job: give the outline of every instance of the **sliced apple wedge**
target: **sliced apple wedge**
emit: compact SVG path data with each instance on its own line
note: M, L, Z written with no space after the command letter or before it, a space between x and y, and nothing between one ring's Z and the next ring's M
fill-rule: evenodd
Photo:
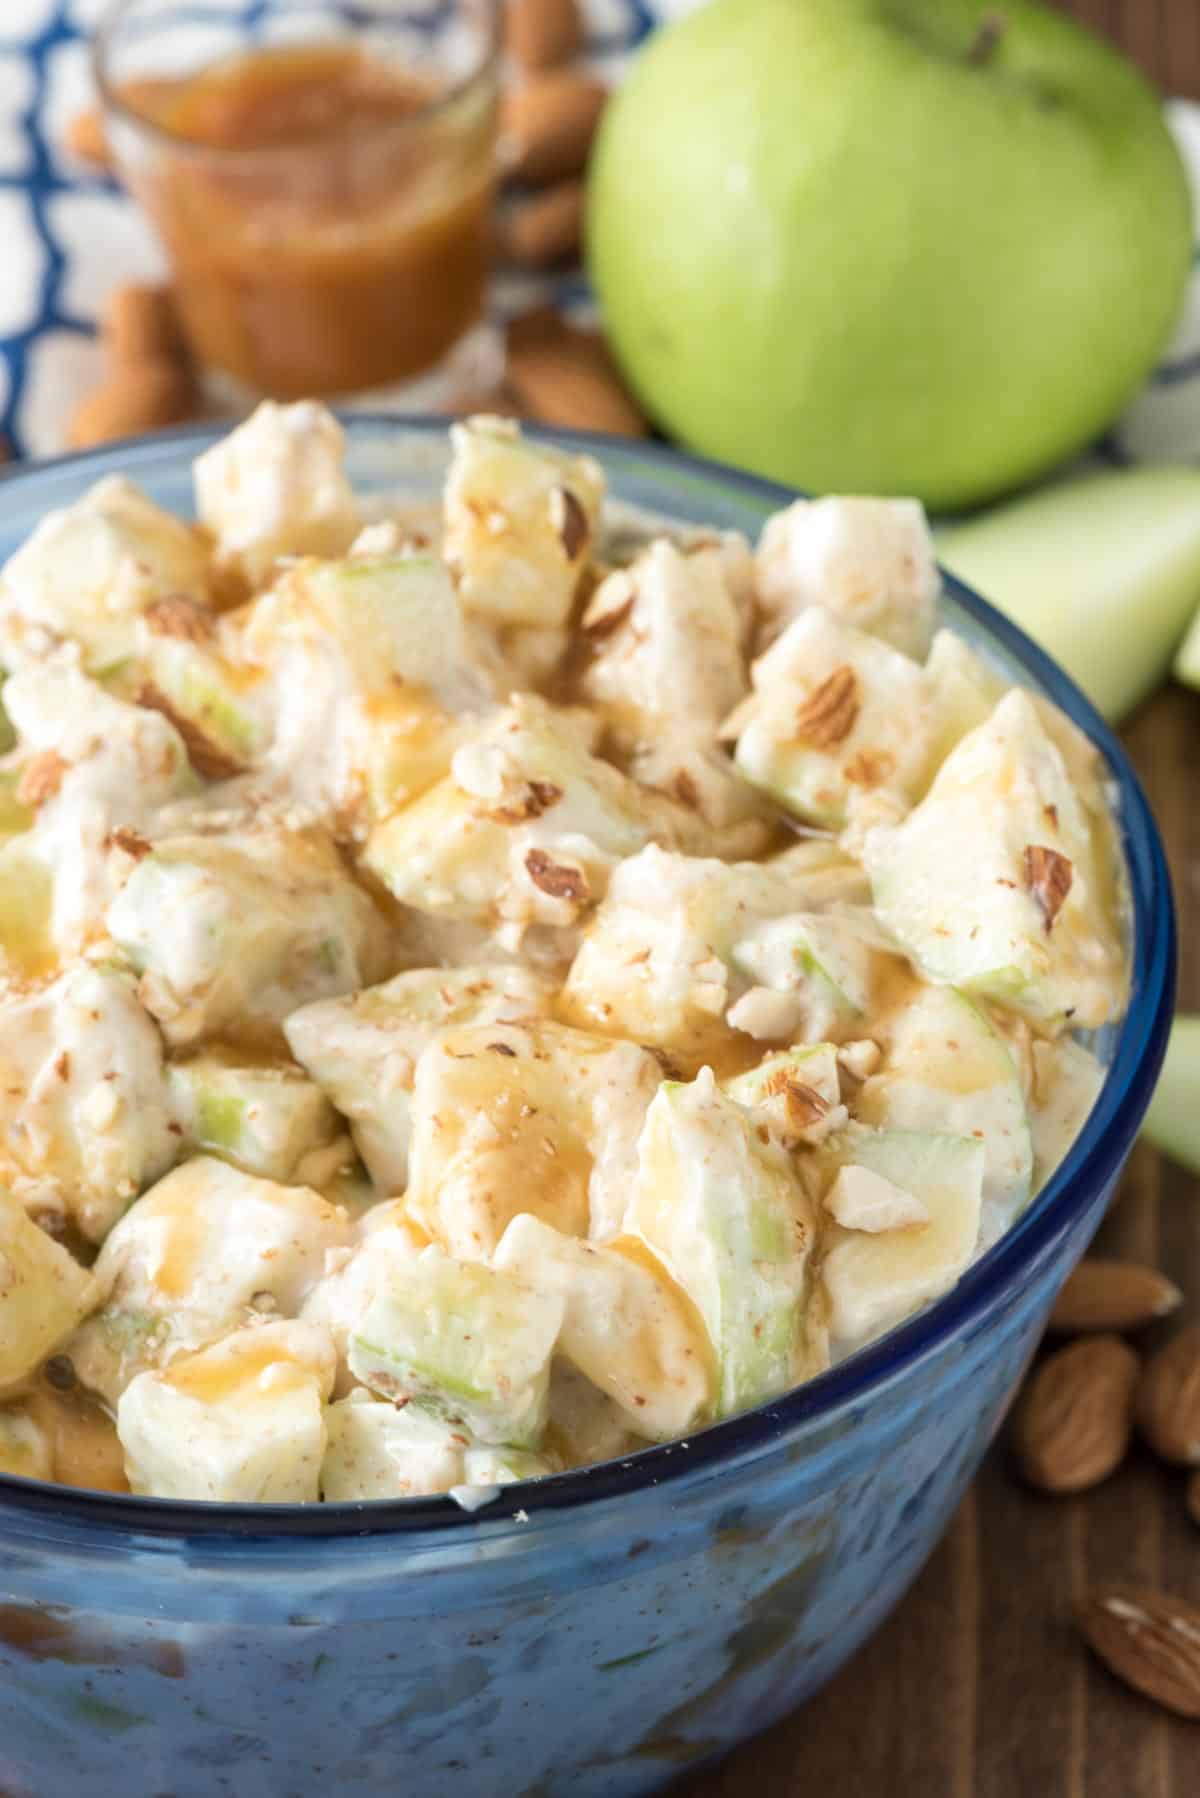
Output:
M1001 609L1067 668L1106 717L1119 721L1166 675L1179 640L1200 600L1200 469L1160 466L1098 474L1047 488L943 532L937 543L944 564ZM1194 647L1179 678L1200 681L1200 633Z
M1143 1125L1143 1134L1158 1149L1194 1172L1200 1174L1200 1016L1180 1016L1175 1019L1162 1072Z

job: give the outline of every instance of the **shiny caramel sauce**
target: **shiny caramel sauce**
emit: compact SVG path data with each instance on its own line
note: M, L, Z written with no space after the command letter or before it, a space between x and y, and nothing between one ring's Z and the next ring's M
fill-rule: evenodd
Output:
M332 43L248 52L210 65L191 77L126 92L130 107L166 134L155 152L132 165L128 178L165 238L174 262L184 327L200 358L253 390L282 399L348 393L410 377L434 365L481 313L489 258L494 123L491 97L471 91L445 97L403 67L353 47Z
M114 1423L101 1404L77 1384L61 1391L51 1383L44 1369L31 1385L24 1401L35 1423L46 1433L51 1449L54 1480L61 1484L78 1488L123 1493L129 1492L121 1446Z

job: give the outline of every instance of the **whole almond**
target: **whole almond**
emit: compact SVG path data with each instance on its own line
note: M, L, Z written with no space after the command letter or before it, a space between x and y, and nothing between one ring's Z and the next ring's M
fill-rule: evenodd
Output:
M507 383L526 416L551 425L635 437L648 435L648 424L621 380L603 338L598 333L580 330L541 308L538 313L514 322L509 334Z
M605 85L575 70L555 70L532 79L507 93L501 107L499 154L506 173L519 180L539 185L582 174L608 95Z
M83 448L163 428L195 416L196 398L193 383L186 369L173 362L149 361L113 371L109 379L80 403L71 420L66 438L70 448Z
M1013 1444L1021 1472L1031 1485L1050 1494L1067 1494L1085 1490L1101 1482L1118 1467L1126 1454L1132 1430L1133 1404L1139 1364L1135 1353L1116 1335L1087 1336L1053 1353L1035 1370L1019 1398L1013 1425Z
M581 249L584 215L584 186L577 178L557 183L513 206L502 232L502 246L509 260L523 267L534 269L548 268L559 262L577 259Z
M101 330L105 347L112 361L119 365L159 361L183 361L186 355L172 287L161 284L132 282L120 285L112 291L105 307Z
M90 106L76 113L68 123L65 134L65 145L71 155L105 170L111 169L112 161L103 112L99 106Z
M555 67L570 60L578 54L583 45L584 29L579 0L508 0L505 23L505 43L514 58L528 70L539 71Z
M1078 1627L1092 1650L1118 1678L1164 1708L1187 1718L1200 1718L1200 1607L1169 1595L1138 1587L1111 1585L1093 1588L1077 1603L1075 1613Z
M1159 1457L1173 1464L1200 1466L1200 1326L1193 1326L1182 1330L1148 1360L1140 1376L1135 1401L1135 1418L1141 1435Z
M1182 1301L1179 1289L1158 1270L1131 1261L1090 1257L1079 1264L1060 1291L1048 1320L1048 1329L1065 1335L1094 1331L1123 1331L1141 1328L1172 1313Z

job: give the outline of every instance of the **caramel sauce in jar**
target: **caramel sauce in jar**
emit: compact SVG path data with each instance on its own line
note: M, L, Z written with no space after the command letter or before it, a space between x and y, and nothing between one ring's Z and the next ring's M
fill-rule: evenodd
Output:
M254 392L282 399L351 393L407 379L436 365L482 313L489 262L495 123L494 92L486 79L442 91L391 59L345 43L247 51L174 81L131 82L117 92L124 109L115 138L125 177L156 224L171 256L183 326L199 359Z

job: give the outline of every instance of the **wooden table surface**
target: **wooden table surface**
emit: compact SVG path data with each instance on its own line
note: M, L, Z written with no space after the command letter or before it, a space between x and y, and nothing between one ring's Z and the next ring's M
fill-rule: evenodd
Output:
M678 1786L683 1798L1200 1798L1200 1724L1174 1719L1122 1687L1083 1649L1069 1621L1070 1600L1090 1582L1117 1580L1160 1587L1200 1603L1200 1530L1185 1513L1183 1476L1162 1467L1137 1448L1120 1473L1090 1494L1064 1501L1038 1496L1019 1485L1000 1437L947 1536L890 1622L824 1692L791 1719L708 1773ZM1181 1007L1200 1011L1200 960L1188 924L1200 915L1200 697L1175 687L1159 695L1124 733L1167 840L1181 925ZM1139 1144L1097 1243L1098 1250L1160 1265L1183 1289L1188 1314L1200 1320L1200 1182Z
M1177 1720L1124 1689L1084 1650L1070 1623L1070 1599L1092 1581L1148 1583L1200 1603L1200 1531L1184 1510L1184 1478L1163 1468L1137 1448L1119 1474L1094 1492L1069 1501L1042 1498L1018 1484L1002 1437L966 1498L947 1536L892 1619L823 1693L792 1718L709 1773L681 1782L679 1798L1017 1798L1200 1798L1200 1724ZM1200 954L1193 945L1200 919L1200 698L1174 687L1154 699L1124 733L1167 839L1181 926L1181 1007L1200 1011ZM1187 1314L1200 1321L1200 1182L1139 1145L1096 1249L1156 1263L1184 1290ZM1200 0L1052 0L1123 46L1167 92L1200 97Z

